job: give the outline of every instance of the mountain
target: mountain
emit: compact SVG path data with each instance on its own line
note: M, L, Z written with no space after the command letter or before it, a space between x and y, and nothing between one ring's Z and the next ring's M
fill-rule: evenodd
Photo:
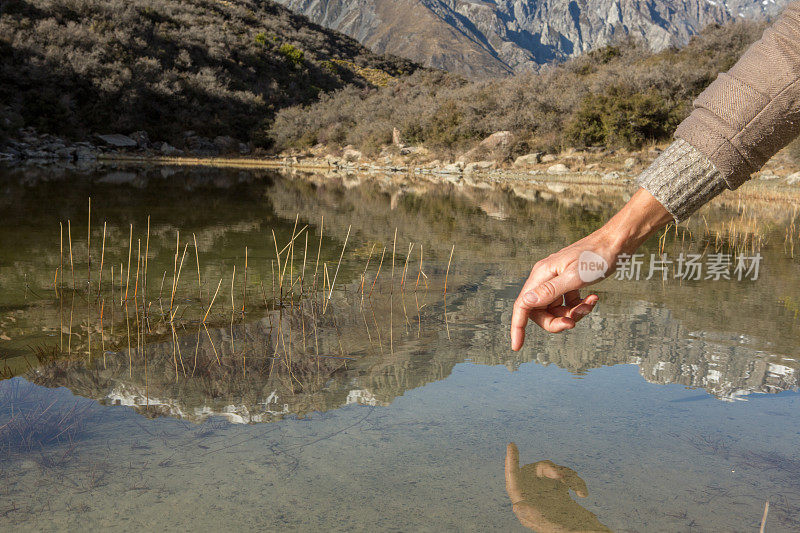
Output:
M654 51L687 43L690 37L708 24L723 23L736 19L762 19L776 15L789 0L441 0L277 0L282 4L318 23L350 35L377 52L395 54L430 66L460 73L472 78L491 77L521 71L537 70L544 64L565 59L612 43L628 36L643 40Z
M262 133L276 111L286 106L313 102L323 93L349 86L361 88L384 84L390 79L418 68L408 60L376 55L351 38L319 26L273 2L266 0L5 0L0 3L0 137L27 125L43 132L79 138L92 134L146 130L152 138L166 141L179 140L186 129L211 137L219 135L265 143Z

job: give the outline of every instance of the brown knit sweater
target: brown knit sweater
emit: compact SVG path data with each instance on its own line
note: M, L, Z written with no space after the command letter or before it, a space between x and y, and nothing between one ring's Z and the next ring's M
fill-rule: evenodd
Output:
M679 223L726 188L735 189L743 183L773 155L800 134L800 1L789 4L778 18L727 73L723 73L697 97L691 114L680 124L675 133L676 141L639 177L639 184L660 201Z

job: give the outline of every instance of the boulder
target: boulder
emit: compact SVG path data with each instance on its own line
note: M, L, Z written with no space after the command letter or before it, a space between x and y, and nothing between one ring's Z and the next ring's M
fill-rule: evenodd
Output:
M429 154L429 150L423 147L404 147L400 149L400 155L419 155L423 156Z
M480 146L490 150L493 150L499 147L507 146L513 139L513 133L509 131L500 131L492 134L488 137L481 141Z
M219 148L208 138L196 135L186 138L184 141L185 147L194 154L200 156L217 156L220 152Z
M624 162L623 165L625 170L627 171L631 171L636 166L637 162L636 158L632 157L628 157Z
M543 163L547 163L552 162L557 160L556 156L552 154L546 154L542 156L540 161Z
M800 172L796 172L794 173L789 175L786 179L786 183L790 185L792 185L797 184L800 180Z
M547 168L547 174L565 174L570 172L570 170L567 166L562 163L558 163Z
M469 163L464 167L464 173L471 173L480 171L484 171L494 169L496 165L494 161L479 161L475 162Z
M513 165L514 168L523 168L528 166L532 166L540 162L543 154L540 152L536 152L517 157L514 162Z
M443 173L450 174L459 174L463 172L464 165L460 163L449 164L444 166L441 170Z
M363 157L361 152L352 148L346 148L343 152L342 157L345 162L355 162L359 161Z
M46 151L45 150L29 149L24 152L25 158L28 159L39 160L56 159L55 153Z
M167 143L163 142L160 147L160 151L163 155L168 156L175 156L182 155L182 151Z
M150 146L150 142L149 137L146 131L136 131L131 133L129 137L136 142L137 148L144 150Z
M97 134L96 137L108 145L117 148L133 148L137 147L136 141L126 135L118 134L107 134L105 135Z
M213 141L214 145L218 148L221 153L233 153L238 151L239 144L237 140L232 137L228 136L216 136Z
M82 145L78 145L75 150L75 158L79 161L91 161L96 160L97 156L95 150L91 147Z
M56 156L60 159L68 160L69 159L73 159L75 156L75 151L76 151L74 147L63 147L58 149L54 152Z

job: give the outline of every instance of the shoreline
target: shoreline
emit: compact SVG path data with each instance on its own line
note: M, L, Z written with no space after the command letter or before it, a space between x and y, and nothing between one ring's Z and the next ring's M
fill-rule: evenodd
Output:
M115 150L95 153L89 158L28 157L20 159L0 160L0 166L7 168L46 167L80 171L100 170L105 165L161 166L275 170L285 172L304 172L340 179L355 175L371 177L390 176L399 183L409 178L420 178L479 189L505 189L524 199L548 199L560 196L592 196L596 202L606 193L614 196L625 195L633 190L640 168L627 170L613 169L615 161L601 156L598 161L572 169L563 164L584 155L573 153L550 158L544 162L522 168L507 168L495 162L462 163L420 162L405 161L401 164L381 164L375 159L360 158L356 162L333 156L227 156L137 154L124 151ZM738 189L714 199L712 203L738 207L741 203L800 205L800 172L785 168L784 161L770 161L760 172ZM649 165L650 161L645 160L636 166Z

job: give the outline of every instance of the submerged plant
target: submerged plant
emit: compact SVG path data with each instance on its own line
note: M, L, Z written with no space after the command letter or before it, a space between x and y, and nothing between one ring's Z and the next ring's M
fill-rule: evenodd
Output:
M87 401L62 402L57 398L50 398L38 393L37 387L20 379L12 379L0 383L0 451L5 457L9 454L39 452L61 445L70 445L61 458L62 462L71 452L75 441L79 439L83 431L83 423L87 410L91 404Z

